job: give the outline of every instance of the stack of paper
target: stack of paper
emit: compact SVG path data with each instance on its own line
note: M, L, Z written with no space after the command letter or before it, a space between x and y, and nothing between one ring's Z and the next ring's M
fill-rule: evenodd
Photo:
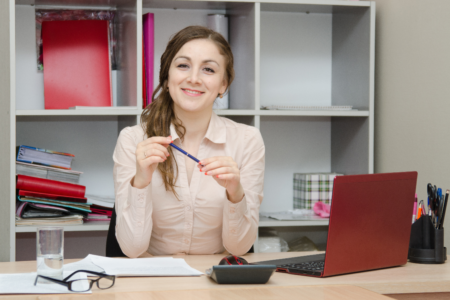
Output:
M130 259L126 258L110 258L89 254L86 258L78 262L64 265L64 271L72 271L81 269L94 271L98 272L103 270L106 274L120 276L199 276L205 274L189 266L184 259L180 258L165 257L139 258Z
M34 283L37 275L37 272L32 273L3 274L0 274L0 294L55 294L72 293L76 292L69 291L67 287L54 283L49 282L43 283L37 283L35 287ZM87 277L86 273L77 273L72 277L74 280L79 279L86 279ZM63 277L69 276L72 272L64 271ZM91 291L86 292L81 293L91 293Z

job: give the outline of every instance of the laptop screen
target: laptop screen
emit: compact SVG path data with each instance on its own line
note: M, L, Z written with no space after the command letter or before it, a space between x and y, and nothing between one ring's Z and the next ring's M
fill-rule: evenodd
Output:
M323 277L333 275L401 265L407 262L411 225L417 178L417 172L404 172L400 173L390 173L357 175L337 176L334 181L332 202Z

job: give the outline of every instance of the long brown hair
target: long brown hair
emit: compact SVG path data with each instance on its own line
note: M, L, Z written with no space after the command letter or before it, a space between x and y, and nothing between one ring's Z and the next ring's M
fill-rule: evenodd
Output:
M165 137L170 135L170 125L173 124L178 135L182 140L187 130L175 114L173 101L168 90L168 83L169 71L172 61L183 45L192 40L199 39L208 39L215 43L218 48L220 53L225 57L226 65L226 70L225 75L227 82L227 93L234 78L233 60L233 55L230 46L222 35L208 28L201 26L190 26L183 29L174 35L169 42L161 58L159 79L159 83L152 95L152 102L144 110L141 116L141 124L148 137L161 136ZM163 163L159 163L158 170L161 172L166 190L170 190L177 195L174 189L178 174L178 167L171 146L167 149L172 156Z

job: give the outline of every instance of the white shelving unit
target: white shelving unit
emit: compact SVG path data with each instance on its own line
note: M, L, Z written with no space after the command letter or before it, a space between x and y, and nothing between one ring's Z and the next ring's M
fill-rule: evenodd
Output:
M292 208L293 172L337 172L346 174L373 173L374 75L374 58L375 8L373 2L363 1L323 0L242 1L114 0L8 0L10 11L9 31L12 38L1 43L9 43L12 66L9 76L11 87L10 107L12 114L9 129L12 136L9 149L9 167L1 175L10 179L10 197L0 201L7 210L0 211L0 217L8 219L9 228L0 232L0 238L9 240L10 247L0 247L0 254L9 253L9 260L15 261L15 233L36 231L34 227L16 227L14 221L15 197L15 145L30 145L76 154L72 169L84 172L80 183L86 186L87 194L113 195L112 155L119 132L125 127L137 124L140 118L142 103L142 15L148 12L155 13L155 52L154 75L156 87L159 71L159 60L171 35L189 25L206 25L207 15L213 13L229 14L229 39L235 58L236 78L230 89L230 109L215 111L220 115L257 127L261 130L266 146L265 198L261 206L263 212L286 210ZM44 110L43 74L36 70L34 10L38 9L104 9L116 11L118 26L119 67L113 85L117 105L121 107L116 109ZM348 111L280 111L260 110L261 105L351 105L355 109ZM291 222L261 219L260 227L326 226L326 221L301 221ZM108 225L88 223L80 226L67 226L65 231L105 231Z
M109 222L97 222L91 221L93 222L85 222L84 224L80 225L75 225L65 226L64 229L65 232L72 231L104 231L108 230L109 226ZM30 232L36 232L37 228L37 226L16 226L16 231L17 233Z
M278 227L287 227L308 226L328 226L329 222L329 219L308 218L304 218L307 220L298 220L294 221L288 220L290 221L272 219L264 216L260 216L259 225L259 227L271 227L269 228Z

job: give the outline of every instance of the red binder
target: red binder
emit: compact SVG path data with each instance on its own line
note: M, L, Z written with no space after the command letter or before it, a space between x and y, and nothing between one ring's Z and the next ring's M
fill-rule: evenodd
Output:
M46 21L42 23L43 56L44 64L44 83L45 109L67 109L74 106L112 106L112 100L110 62L108 31L108 21L98 20L76 20L74 21Z
M79 198L84 198L85 192L86 187L81 185L74 184L52 180L34 177L23 175L17 175L17 180L16 189L35 192L42 193Z
M87 203L87 198L82 197L78 197L64 196L53 194L48 193L32 192L34 191L19 190L18 195L23 197L38 198L42 198L54 200L65 201L81 203Z

